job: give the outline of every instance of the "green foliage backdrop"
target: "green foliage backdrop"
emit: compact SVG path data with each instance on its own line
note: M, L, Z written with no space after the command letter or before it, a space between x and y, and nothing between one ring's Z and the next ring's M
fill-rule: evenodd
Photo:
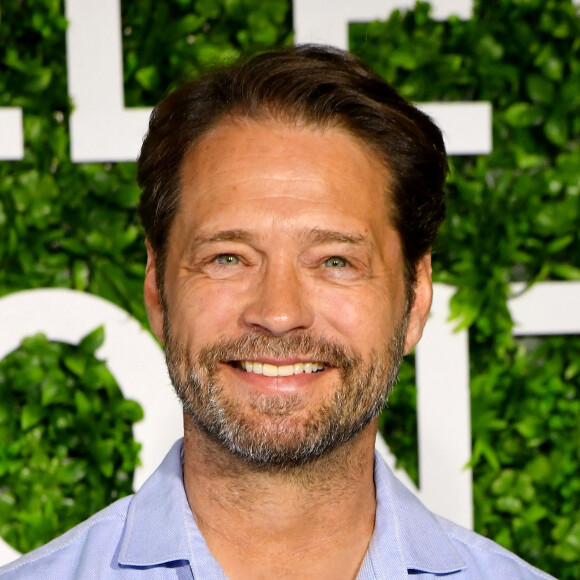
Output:
M101 326L83 338L78 346L51 342L42 334L25 339L20 347L0 361L0 439L3 443L0 453L0 536L24 552L61 533L117 498L130 494L140 445L134 442L131 429L133 423L144 417L141 408L136 402L124 399L116 382L104 363L95 357L95 351L104 341L104 330Z
M580 16L570 0L478 0L471 21L434 22L425 3L406 13L395 12L383 21L350 25L351 47L412 100L485 100L493 103L494 149L489 156L455 157L449 187L449 215L434 255L435 279L459 287L451 307L459 325L469 329L471 374L475 528L564 580L580 577L580 343L579 337L514 339L506 301L511 281L580 280ZM70 113L65 74L64 7L60 0L26 0L0 4L0 106L21 106L25 114L25 160L0 163L0 295L33 287L69 287L93 293L119 304L145 323L141 286L144 269L144 251L135 209L139 193L134 184L135 164L73 164L69 157L68 117ZM122 4L126 106L152 105L178 77L194 75L208 63L229 61L240 53L291 42L291 0L141 0ZM417 462L412 364L408 363L380 426L400 461L416 480ZM5 479L0 469L0 503Z

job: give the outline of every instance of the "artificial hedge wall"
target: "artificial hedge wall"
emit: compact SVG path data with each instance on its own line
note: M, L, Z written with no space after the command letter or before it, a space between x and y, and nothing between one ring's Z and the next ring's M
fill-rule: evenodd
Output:
M435 279L459 287L451 307L459 325L469 329L471 374L475 528L563 580L580 578L580 337L514 338L506 301L511 281L537 282L548 279L580 279L580 16L570 0L475 0L473 20L434 22L425 3L406 13L395 12L383 22L351 25L351 50L363 57L412 100L487 100L493 103L494 149L489 156L455 157L449 185L449 215L434 254ZM60 0L24 0L3 4L0 19L0 106L21 106L25 114L25 160L0 163L0 295L33 287L69 287L97 294L118 304L145 323L141 284L144 271L144 248L135 209L139 193L134 183L135 164L73 164L69 157L68 117L70 113L65 74L64 7ZM122 3L126 106L153 105L177 77L193 75L209 63L231 60L240 53L291 42L291 0L144 0ZM411 475L417 479L416 425L412 364L405 364L400 383L380 424L389 444ZM0 503L9 501L10 491L6 474L6 441L0 441ZM28 539L16 547L22 549L50 539L30 524Z
M136 401L125 400L114 378L104 363L96 358L95 351L104 341L104 329L100 327L83 337L78 346L53 342L41 334L24 339L21 346L0 361L0 439L3 443L1 452L0 523L0 536L23 552L33 549L38 543L56 536L118 498L130 494L140 446L133 440L132 425L143 418L143 411Z

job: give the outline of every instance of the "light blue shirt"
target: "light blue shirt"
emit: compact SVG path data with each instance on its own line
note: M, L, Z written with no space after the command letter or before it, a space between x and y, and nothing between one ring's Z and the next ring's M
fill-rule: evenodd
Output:
M221 580L226 578L219 564L211 554L190 510L182 481L182 439L172 448L160 466L135 495L121 499L55 540L0 569L2 580L46 579L51 580L142 580L146 579L205 580ZM534 580L551 578L496 544L431 513L396 478L378 455L374 458L377 505L375 529L356 580L392 580L448 576L458 580L492 579L497 580Z

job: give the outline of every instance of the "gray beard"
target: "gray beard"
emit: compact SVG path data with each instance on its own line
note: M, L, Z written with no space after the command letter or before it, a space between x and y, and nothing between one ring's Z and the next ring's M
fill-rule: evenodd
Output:
M314 338L304 331L295 331L280 338L254 331L239 339L218 341L202 350L193 361L187 349L166 325L166 359L171 380L185 411L193 421L210 439L255 468L266 470L282 471L311 463L350 441L366 427L382 410L395 383L403 355L408 316L405 316L396 327L394 335L381 351L372 353L370 362L365 365L360 354L354 352L350 353L341 345L325 338ZM256 360L263 357L282 358L292 356L323 362L325 367L339 368L340 380L331 397L304 415L304 403L297 395L257 395L243 403L228 397L217 376L217 365L231 361Z

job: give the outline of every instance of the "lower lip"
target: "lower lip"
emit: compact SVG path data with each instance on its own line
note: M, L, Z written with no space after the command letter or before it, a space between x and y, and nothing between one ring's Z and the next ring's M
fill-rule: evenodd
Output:
M327 378L331 370L327 369L313 373L303 373L282 377L270 377L243 370L228 364L224 364L223 366L229 369L233 372L237 380L242 380L256 389L268 393L295 393L304 391L323 378Z

